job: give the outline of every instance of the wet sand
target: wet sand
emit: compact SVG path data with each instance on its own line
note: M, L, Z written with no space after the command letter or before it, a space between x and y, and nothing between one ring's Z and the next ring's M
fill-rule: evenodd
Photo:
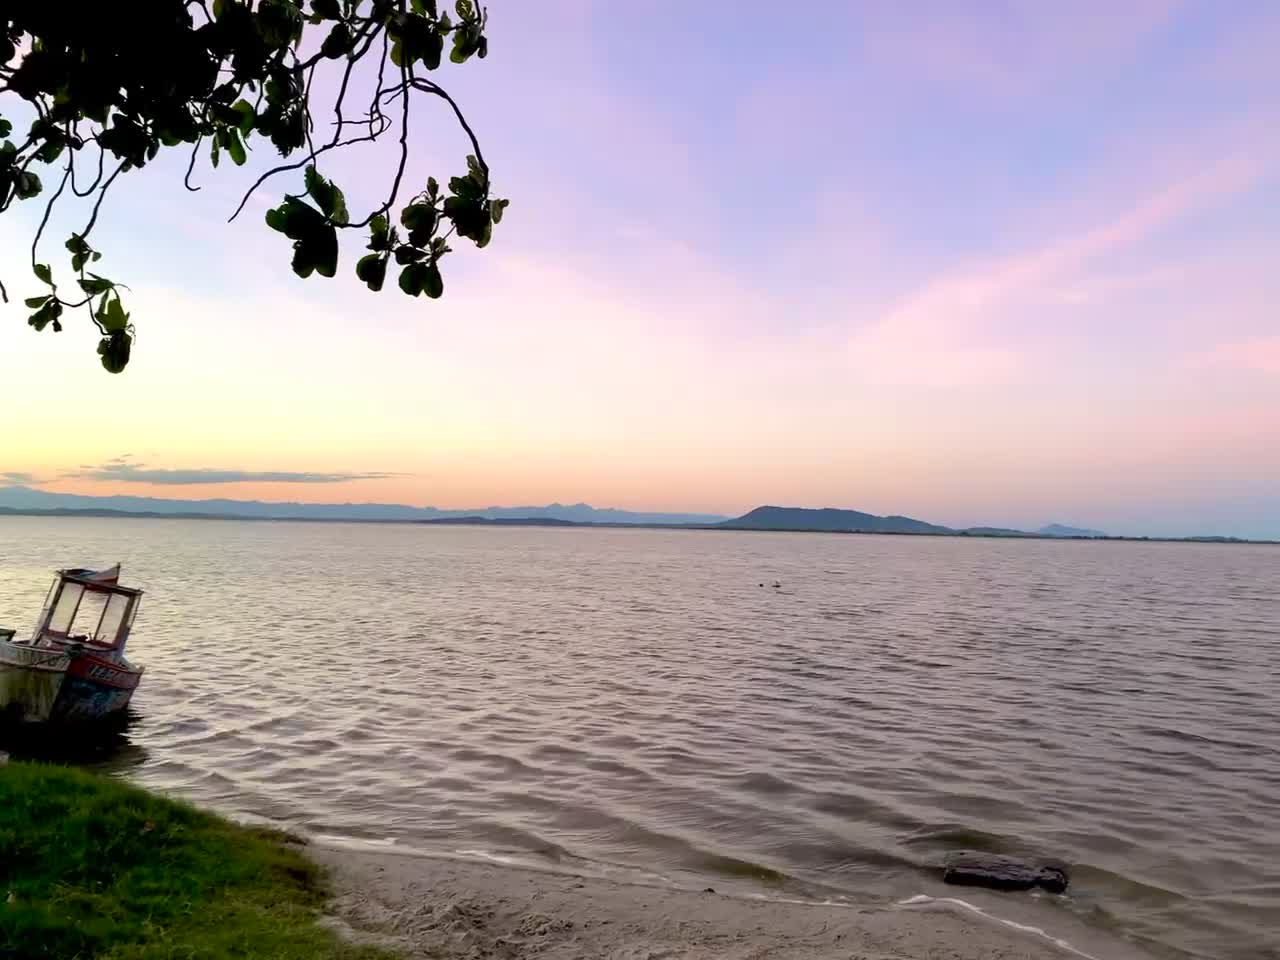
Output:
M536 957L548 960L781 960L1056 960L1085 956L1103 960L1138 956L1115 945L1100 950L1096 944L1060 944L1032 929L1022 929L979 914L958 901L870 907L783 902L709 892L630 884L488 863L312 846L311 855L329 870L335 894L328 923L347 938L394 948L409 958L463 958L477 960Z

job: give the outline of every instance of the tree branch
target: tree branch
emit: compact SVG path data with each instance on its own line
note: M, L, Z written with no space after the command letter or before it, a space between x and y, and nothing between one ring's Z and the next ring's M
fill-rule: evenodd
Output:
M91 216L86 226L79 234L82 239L87 239L95 224L107 191L118 176L129 165L127 161L122 161L104 184L100 187L98 197L94 205Z
M38 261L37 249L52 212L53 207L62 194L73 171L73 161L69 156L68 164L59 187L46 203L45 210L33 239L31 247L31 262L33 269Z
M400 157L389 197L382 207L372 212L360 222L348 225L354 229L366 227L375 216L387 214L396 201L407 164L408 153L409 101L407 90L413 79L409 67L401 66L401 83L400 88L403 92L401 117L400 146Z
M83 192L78 189L76 184L74 170L73 168L71 183L73 194L81 198L87 197L97 189L102 180L104 173L105 150L98 141L95 134L91 139L98 144L99 149L97 174L94 180Z
M370 130L372 133L374 119L385 119L382 113L380 99L384 84L385 67L389 57L389 35L384 32L382 54L379 60L379 66L377 82L368 113Z
M184 180L184 185L187 190L191 192L198 192L202 187L191 185L190 180L193 173L199 151L205 137L201 136L194 143Z
M411 82L414 88L444 99L451 107L458 122L467 135L469 139L478 162L487 175L489 171L488 165L485 161L476 135L470 126L457 103L445 90L433 82L424 79L416 78Z
M246 192L227 222L232 222L238 217L254 192L269 179L281 173L297 170L313 162L320 156L334 149L339 149L359 143L375 141L385 132L385 128L374 134L351 138L334 143L323 144L312 153L295 162L280 165L262 174Z

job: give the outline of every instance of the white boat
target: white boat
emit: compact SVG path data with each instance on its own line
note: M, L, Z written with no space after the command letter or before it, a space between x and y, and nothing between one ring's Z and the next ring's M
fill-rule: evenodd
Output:
M71 658L66 651L44 648L13 641L15 631L0 629L0 710L12 718L25 722L42 722L49 719L67 673Z
M30 639L16 640L16 630L0 628L0 713L23 722L94 720L124 713L144 669L131 663L124 655L125 645L139 608L142 591L118 585L120 565L104 570L67 569L58 571Z

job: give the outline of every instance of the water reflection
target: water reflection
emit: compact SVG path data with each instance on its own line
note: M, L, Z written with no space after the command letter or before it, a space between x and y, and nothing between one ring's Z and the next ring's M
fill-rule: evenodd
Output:
M84 767L105 774L119 774L144 764L150 753L135 739L144 724L142 716L129 709L123 716L91 724L22 724L11 721L0 722L0 749L16 760Z

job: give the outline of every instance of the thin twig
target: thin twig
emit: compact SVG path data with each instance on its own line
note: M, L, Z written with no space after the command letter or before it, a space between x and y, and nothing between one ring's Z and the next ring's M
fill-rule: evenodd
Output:
M85 306L92 322L99 331L102 336L107 336L108 332L98 319L94 311L90 302L92 298L91 297L76 306Z
M232 222L240 215L251 196L266 181L278 174L299 169L314 159L310 155L301 160L286 164L279 165L263 173L250 187L243 196L240 202L228 219L228 223Z
M315 53L304 61L298 61L294 68L295 72L300 73L313 68L322 60L326 58L322 50ZM352 16L351 23L358 19L363 22L353 41L352 50L360 42L363 33L371 26L376 24L380 30L383 25L371 17L360 18Z
M313 66L307 75L307 81L304 88L302 101L304 105L304 114L306 121L304 128L308 146L314 154L315 149L311 139L311 134L315 125L310 109L310 93L312 84L314 77L315 68Z
M334 109L336 123L332 142L336 142L340 137L344 122L342 111L343 104L347 91L350 78L356 64L356 59L349 57L343 75L335 102Z
M383 29L380 24L374 31L364 38L364 45L362 49L356 50L354 45L347 55L347 62L343 75L338 94L335 100L334 109L336 120L336 126L333 137L334 143L340 138L343 127L354 121L345 121L343 116L342 109L351 76L356 65L367 53L374 40Z
M465 118L459 106L445 90L433 82L422 79L414 79L412 84L414 88L444 99L451 107L460 125L468 136L479 164L487 176L489 169L484 159L477 137Z
M83 198L88 196L96 190L101 182L104 174L105 149L99 144L98 166L97 175L91 184L82 192L77 187L74 170L72 172L71 184L73 193L78 197ZM96 134L92 139L94 143L98 143Z
M372 212L362 221L348 225L353 229L366 227L376 215L387 215L397 198L408 158L409 98L406 92L402 104L400 143L400 158L390 194L385 204L380 208ZM413 81L408 67L402 65L400 69L402 81L401 88L406 88Z
M297 161L275 167L261 175L245 193L232 215L228 218L228 222L234 221L240 214L255 191L269 179L281 173L297 170L315 161L320 156L334 149L341 149L355 144L376 141L383 131L374 134L351 138L334 143L323 144L315 150L315 154L310 154Z
M67 166L58 189L48 201L34 237L31 247L31 261L33 270L38 261L37 249L52 212L54 206L64 191L73 170L73 160L69 156Z
M379 97L382 91L384 82L385 66L389 58L389 35L384 31L382 55L379 61L378 79L374 95L370 103L369 116L369 126L372 133L375 116L379 119L385 119L382 113Z
M198 154L204 139L204 135L199 135L193 146L186 173L184 177L184 185L187 190L191 192L198 192L202 187L191 185L190 180L197 160Z
M79 234L82 240L87 238L95 225L99 212L107 191L116 178L128 165L128 161L124 160L115 170L99 190L99 195L94 205L91 216L85 228Z

